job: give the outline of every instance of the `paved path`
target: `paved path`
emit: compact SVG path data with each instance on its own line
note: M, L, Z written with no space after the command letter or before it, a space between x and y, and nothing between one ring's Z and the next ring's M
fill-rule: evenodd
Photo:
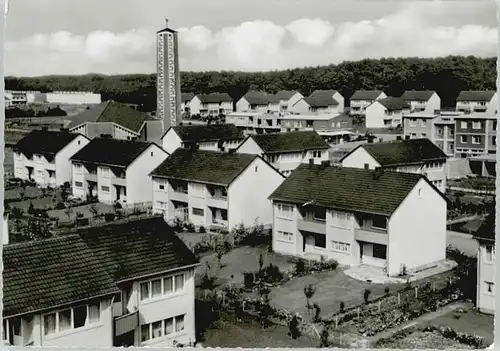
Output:
M462 308L466 309L470 306L464 302L459 302L457 303L449 304L433 312L428 313L417 318L402 324L396 327L389 329L378 334L368 338L368 340L372 345L380 339L387 338L400 331L407 328L430 321L436 318L446 314L457 309Z

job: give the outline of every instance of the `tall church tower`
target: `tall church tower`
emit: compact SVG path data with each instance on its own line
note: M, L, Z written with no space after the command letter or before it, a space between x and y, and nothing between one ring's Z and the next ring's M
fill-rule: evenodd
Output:
M163 121L163 132L167 131L169 127L178 125L181 121L181 100L180 77L178 50L178 37L177 32L168 27L168 20L166 20L166 28L157 32L157 117Z

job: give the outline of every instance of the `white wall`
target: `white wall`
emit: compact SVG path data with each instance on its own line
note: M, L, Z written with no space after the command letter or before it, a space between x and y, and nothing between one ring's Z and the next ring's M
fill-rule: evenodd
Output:
M201 102L198 96L194 96L189 105L191 115L193 115L200 114Z
M343 113L345 109L345 100L343 96L338 92L336 92L333 96L333 97L339 104L337 107L337 109L339 113Z
M174 152L177 148L181 147L182 143L182 139L178 136L174 129L170 128L168 131L163 137L162 140L162 148L170 154Z
M246 226L253 226L257 220L257 224L271 224L273 220L273 215L271 201L267 199L271 194L283 181L284 177L280 174L260 158L256 158L230 185L228 189L228 225L230 229L242 223Z
M115 123L113 123L113 138L118 139L124 140L128 140L132 138L140 136L139 135L139 134L135 132L121 126Z
M306 102L304 98L302 98L300 99L292 105L289 105L289 111L293 113L300 114L307 114L311 112L309 111L310 105Z
M67 91L65 92L56 92L46 93L46 99L47 103L72 104L97 104L101 103L101 95L88 92L79 92Z
M477 297L477 306L481 312L488 313L494 313L495 309L495 290L491 293L487 291L486 282L491 282L495 283L495 259L493 254L493 262L488 262L486 258L486 245L480 244L478 250L478 271L477 286L478 290ZM495 243L493 242L490 244L495 248ZM496 289L496 283L492 289Z
M152 171L162 163L168 156L167 152L166 152L156 145L152 144L127 167L126 172L127 196L127 204L139 203L152 201L152 180L149 174Z
M370 105L366 108L365 121L366 128L384 128L384 122L385 112L386 108L381 104L376 101Z
M342 161L342 167L351 168L358 168L365 169L364 165L367 164L369 165L369 169L373 170L377 167L380 167L380 165L363 147L359 147L346 157Z
M71 183L72 179L72 165L70 159L73 156L91 141L82 135L79 135L74 139L60 151L56 154L55 158L56 174L56 185L60 186L67 182Z
M446 238L447 204L439 192L434 189L422 178L411 191L389 220L388 229L389 236L388 255L388 273L393 276L400 273L403 263L410 272L410 270L444 260L446 256ZM421 196L418 195L421 190Z
M236 106L236 111L239 112L246 112L250 111L250 105L246 99L244 98L246 97L242 97L241 99L237 101Z
M242 142L236 151L237 153L250 154L259 155L263 156L263 151L253 139L252 137L248 137L244 142Z

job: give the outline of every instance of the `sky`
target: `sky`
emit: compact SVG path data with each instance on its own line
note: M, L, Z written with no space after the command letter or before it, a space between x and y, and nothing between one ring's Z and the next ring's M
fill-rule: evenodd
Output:
M180 69L184 71L229 70L262 71L321 65L370 58L411 56L430 57L457 55L496 56L498 33L495 0L450 1L362 0L108 0L10 0L7 22L6 59L6 75L26 76L98 73L107 74L154 73L156 64L156 32L165 27L165 18L169 17L169 26L179 32Z

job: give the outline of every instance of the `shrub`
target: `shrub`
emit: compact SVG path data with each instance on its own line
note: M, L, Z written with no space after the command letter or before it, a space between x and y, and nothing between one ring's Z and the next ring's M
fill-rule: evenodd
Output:
M245 272L243 273L244 279L244 285L247 290L249 290L253 289L255 278L255 277L254 273L250 272Z
M66 205L62 202L58 202L56 206L56 209L66 209Z
M119 202L115 202L113 206L115 209L121 209L122 207L122 206Z
M304 259L300 258L296 261L295 266L295 271L297 275L301 275L306 273L306 262Z
M390 291L389 287L385 287L384 289L384 293L387 294L390 292Z
M199 233L206 233L206 230L204 226L200 226L199 229Z
M314 318L314 322L316 322L316 323L320 321L320 314L321 310L320 306L316 303L315 304L314 302L313 307L315 311Z
M311 308L310 301L310 300L314 295L316 291L316 287L314 285L310 284L309 284L304 287L304 294L306 298L306 308L309 309Z
M77 225L81 226L85 226L89 225L89 218L77 218Z
M213 290L215 287L216 276L210 275L206 271L202 276L200 282L200 288L206 290Z
M260 270L257 274L259 279L266 283L271 284L273 284L278 283L282 281L284 277L284 275L280 270L278 266L271 264L270 265Z
M113 213L106 213L105 215L104 213L104 218L106 222L111 222L115 220L115 214Z
M28 214L32 215L36 215L36 208L35 210L34 206L32 202L30 202L27 212L28 212Z
M79 212L77 212L76 215L77 218L83 218L84 216L84 214Z
M341 312L343 313L345 309L345 304L342 300L340 303L340 312Z
M293 316L289 323L289 337L290 335L292 339L296 339L300 337L301 335L301 333L299 327L299 321L297 317L298 316Z
M368 304L369 299L371 292L369 289L365 289L363 293L363 296L365 304Z
M185 222L183 226L186 231L190 232L194 232L195 231L194 227L195 228L193 224L189 222Z

